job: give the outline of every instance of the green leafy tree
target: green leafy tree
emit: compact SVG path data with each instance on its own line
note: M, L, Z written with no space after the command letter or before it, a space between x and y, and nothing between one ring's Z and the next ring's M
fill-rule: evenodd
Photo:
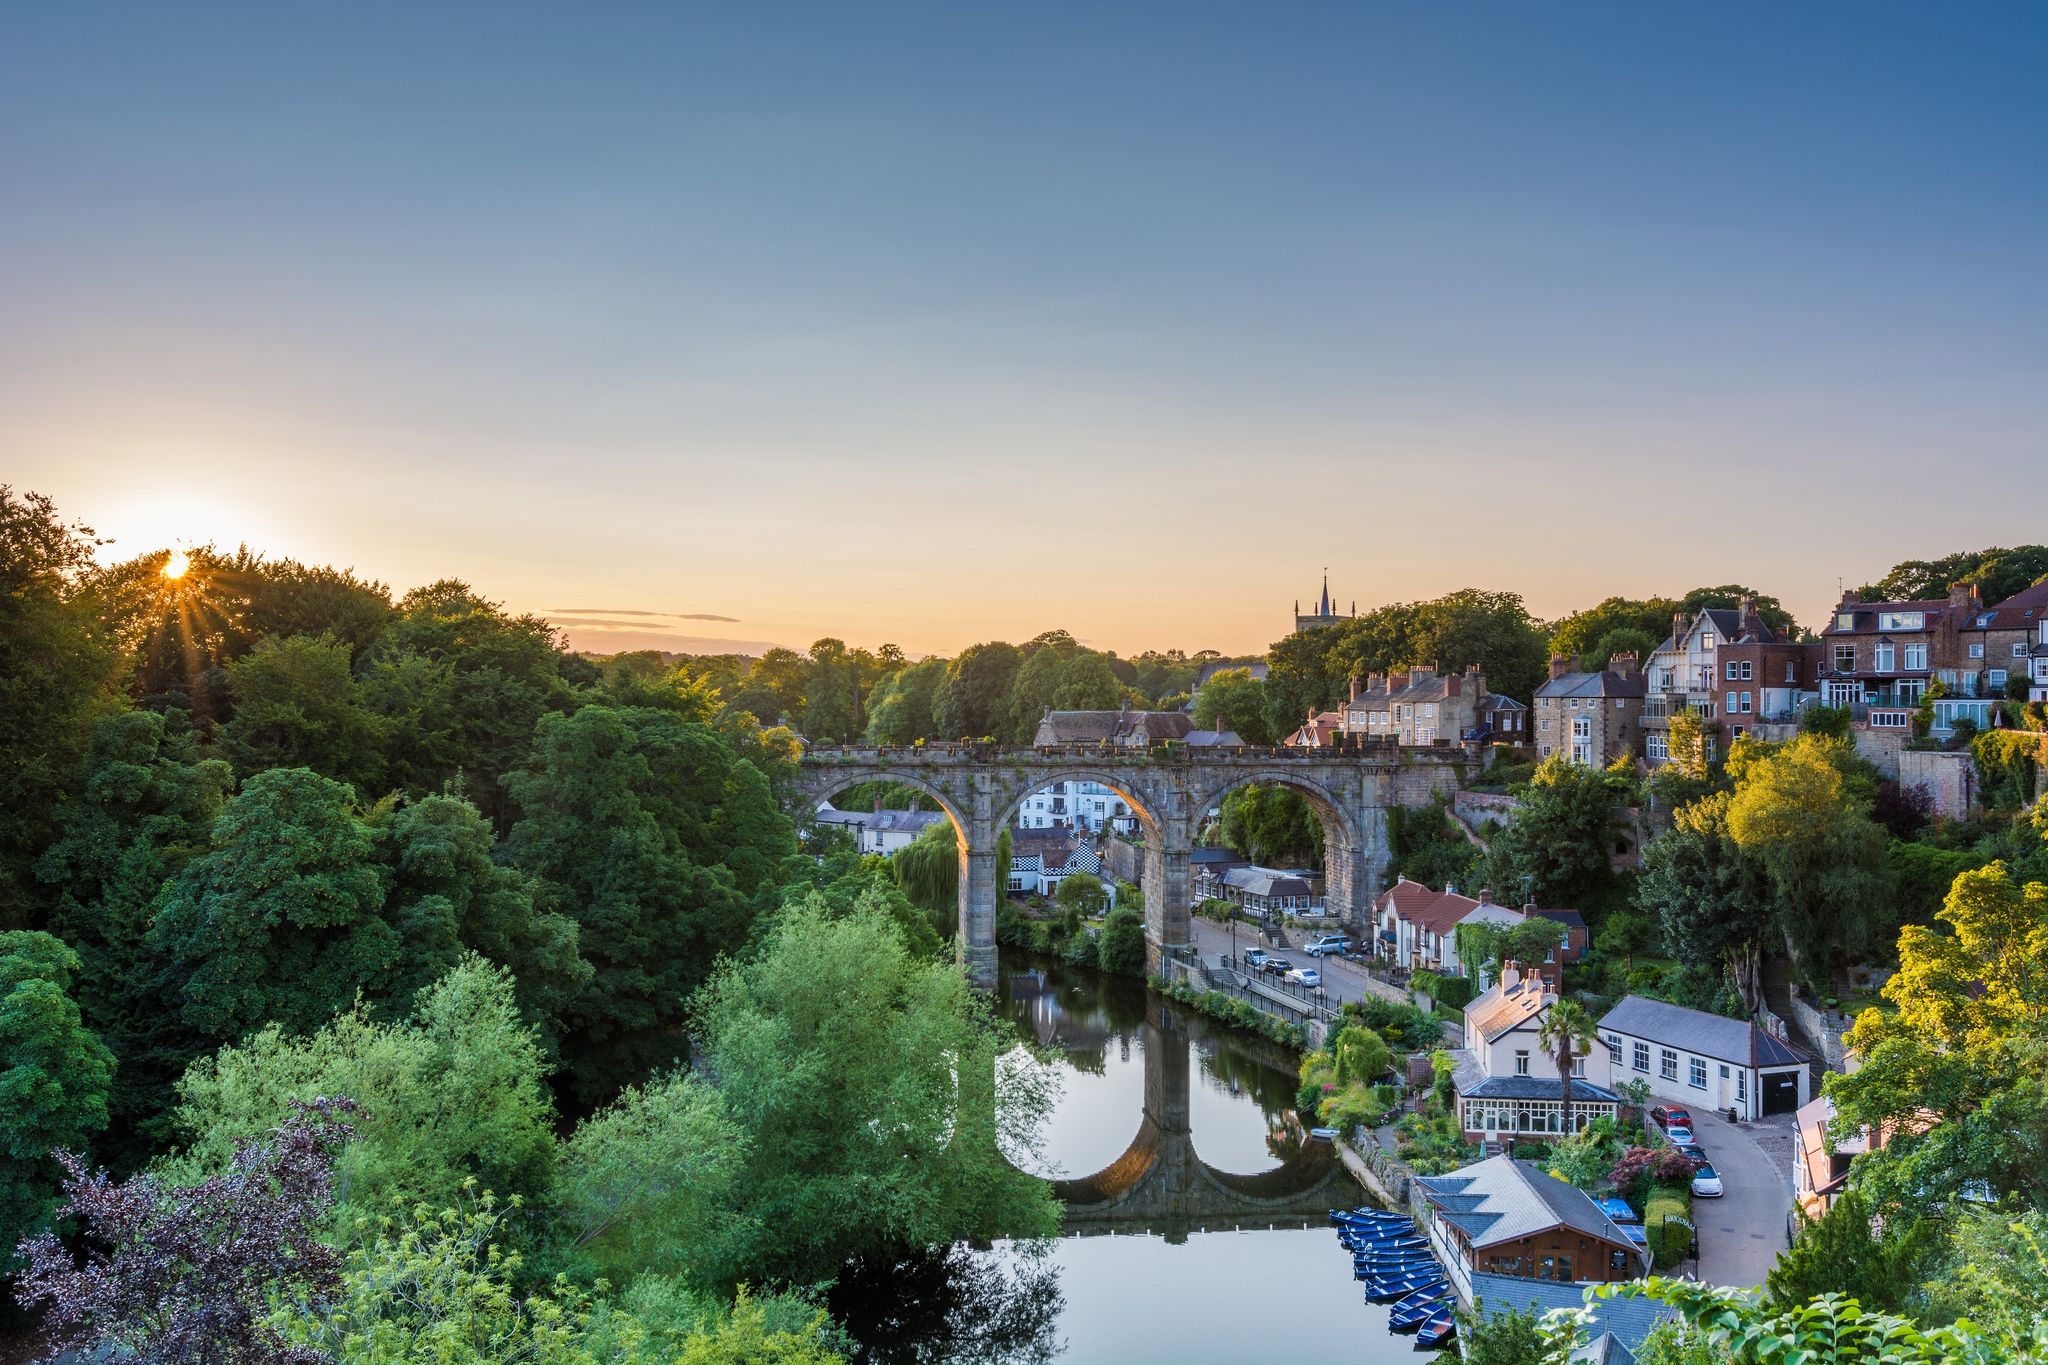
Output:
M1085 917L1094 917L1105 912L1109 904L1109 893L1101 879L1090 873L1078 872L1063 879L1054 897L1063 910Z
M947 739L1011 738L1015 731L1010 707L1013 681L1022 665L1022 653L1014 646L1001 641L973 645L951 662L946 677L935 690L932 705L935 726ZM1016 742L1028 742L1029 736L1024 736Z
M1984 1180L1994 1191L2019 1193L2036 1206L2048 1205L2048 1097L2043 1096L2038 1059L2048 1041L2048 885L2016 882L2003 862L1958 876L1939 917L1945 927L1905 926L1898 936L1899 969L1882 990L1897 1012L1864 1011L1847 1038L1865 1060L1854 1074L1828 1077L1825 1092L1836 1108L1832 1134L1843 1139L1866 1129L1888 1133L1885 1146L1856 1160L1857 1183L1880 1211L1915 1209L1952 1197L1967 1181Z
M1491 841L1486 877L1495 887L1527 887L1537 903L1547 906L1582 906L1598 902L1612 882L1611 858L1618 827L1613 809L1627 797L1614 776L1557 754L1537 767L1515 823Z
M1120 904L1108 914L1099 940L1097 956L1100 968L1105 972L1140 977L1144 975L1147 967L1143 917L1139 910L1128 904Z
M814 642L805 679L803 726L807 737L815 743L840 743L857 734L854 665L842 640L827 638Z
M238 1151L276 1128L302 1103L344 1095L360 1106L356 1137L340 1155L340 1229L382 1215L397 1201L448 1206L471 1179L507 1196L542 1197L553 1184L556 1156L553 1103L543 1082L547 1067L538 1037L519 1017L510 973L472 956L421 994L410 1018L379 1024L363 1007L352 1008L308 1036L294 1037L274 1024L194 1064L179 1086L178 1123L191 1139L173 1164L180 1175L196 1178L228 1172Z
M278 769L254 775L228 804L213 831L214 849L191 862L162 892L148 941L165 962L166 982L188 1026L215 1038L235 1038L273 1021L289 1031L308 1032L349 1005L359 992L380 998L397 982L403 961L404 939L382 913L383 889L372 855L370 831L355 812L352 789L304 769Z
M35 493L20 495L0 484L0 925L30 924L37 908L36 860L53 836L50 818L62 805L66 786L86 750L95 721L121 706L115 685L121 658L116 638L107 627L89 574L97 541L89 527L64 525L51 499Z
M277 768L307 768L368 792L380 789L382 727L377 717L361 708L349 644L330 637L269 638L226 668L236 700L233 716L221 734L221 749L242 775Z
M1012 682L1008 708L1010 723L1007 733L1021 742L1028 742L1034 735L1045 712L1055 708L1064 662L1061 653L1052 644L1045 644L1024 659Z
M1211 675L1194 700L1195 727L1210 730L1234 731L1247 745L1267 745L1274 742L1274 734L1265 717L1265 689L1261 680L1253 676L1249 669L1226 669Z
M793 826L778 808L765 777L709 726L648 709L588 706L572 715L549 715L539 724L531 766L505 780L524 814L502 848L503 859L543 880L559 911L578 921L579 951L594 973L565 1014L564 1057L573 1089L588 1102L676 1062L685 1046L679 1029L684 1002L722 953L737 951L746 941L760 898L772 898L780 861L796 852Z
M1960 552L1932 561L1905 560L1894 566L1885 577L1858 590L1861 601L1887 601L1931 600L1947 597L1953 584L1976 583L1985 605L1994 605L2048 576L2048 545L2024 545L2009 549L1995 547L1973 552Z
M1647 952L1658 941L1658 924L1655 917L1645 914L1618 913L1610 916L1595 939L1595 945L1602 953L1623 958L1626 966L1633 967L1633 956Z
M1023 1174L1004 1156L1031 1152L1051 1098L1042 1068L996 1066L1005 1033L956 966L916 959L884 915L869 910L838 919L813 899L783 910L754 958L724 966L697 1000L694 1029L729 1109L752 1143L741 1185L759 1240L737 1264L806 1281L866 1252L948 1243L965 1236L1045 1236L1058 1227L1058 1206L1044 1182Z
M1546 1355L1537 1315L1529 1308L1508 1308L1489 1310L1481 1298L1475 1301L1471 1309L1457 1308L1456 1313L1460 1354L1466 1365L1545 1365Z
M911 903L923 911L942 940L955 932L959 910L960 859L956 829L949 819L930 823L917 838L891 856L890 865L897 883ZM1002 885L1007 885L1007 865L999 862L996 873Z
M1341 1030L1331 1044L1330 1051L1334 1065L1334 1079L1340 1086L1356 1082L1370 1084L1379 1081L1391 1067L1392 1057L1386 1042L1376 1031L1354 1025Z
M1122 700L1122 686L1105 655L1083 651L1061 665L1053 703L1056 710L1108 710L1117 708ZM1036 717L1031 717L1032 729L1036 729Z
M1853 709L1848 706L1835 707L1815 705L1807 708L1800 714L1800 732L1838 740L1850 739L1850 729L1853 718Z
M1573 1133L1571 1091L1572 1066L1575 1060L1588 1056L1599 1039L1595 1021L1586 1008L1575 1000L1560 998L1545 1011L1538 1028L1538 1045L1550 1054L1559 1071L1565 1133Z
M1552 626L1548 641L1548 653L1587 658L1600 657L1601 641L1617 631L1632 631L1650 639L1652 648L1671 634L1674 615L1684 609L1680 599L1656 597L1640 600L1611 596L1593 608L1566 616Z
M546 907L546 896L527 875L494 862L492 834L481 813L469 801L441 795L407 803L389 799L372 812L368 823L384 892L383 913L405 940L404 960L387 994L407 1002L473 952L510 971L523 1017L539 1030L551 1053L559 1044L563 1016L591 979L594 970L579 957L577 921Z
M1512 924L1480 922L1455 925L1454 942L1456 954L1468 972L1476 973L1485 968L1496 981L1507 962L1521 963L1526 977L1528 967L1546 961L1567 938L1568 929L1557 921L1539 917L1531 917Z
M945 660L929 659L895 672L872 696L872 708L866 736L870 742L884 744L909 744L921 739L943 738L934 720L933 705L937 689L946 676L948 666Z
M1635 902L1657 920L1666 948L1687 966L1723 966L1751 1014L1760 1006L1762 943L1772 924L1773 906L1768 875L1760 860L1747 855L1727 831L1727 815L1732 796L1724 792L1680 809L1671 828L1644 846Z
M1775 923L1801 972L1814 984L1825 983L1830 952L1837 946L1858 949L1870 940L1881 909L1890 902L1885 832L1869 818L1867 801L1859 798L1845 770L1854 759L1853 749L1843 742L1805 735L1745 766L1727 810L1726 831L1745 855L1760 864L1769 878Z
M1680 600L1680 610L1692 615L1708 609L1736 610L1745 598L1754 602L1759 619L1773 631L1789 634L1796 631L1796 621L1775 597L1738 584L1730 584L1714 587L1692 589Z
M78 1150L108 1123L107 1095L115 1062L111 1053L85 1026L69 988L80 959L58 939L42 932L0 931L0 1273L16 1269L15 1246L46 1229L62 1176L50 1154L57 1149Z
M1271 866L1297 864L1322 865L1325 836L1321 818L1301 795L1289 787L1251 785L1232 792L1222 802L1221 836L1226 845L1255 863Z
M1790 1248L1781 1253L1769 1273L1765 1287L1769 1304L1783 1313L1827 1293L1842 1293L1869 1307L1895 1313L1904 1307L1908 1293L1921 1277L1914 1273L1915 1262L1929 1250L1928 1225L1909 1216L1901 1225L1878 1225L1871 1203L1852 1184L1817 1221L1800 1212L1799 1229Z
M59 836L38 864L38 875L55 894L48 926L79 954L75 993L85 1024L107 1044L117 1061L108 1103L111 1129L99 1149L102 1158L123 1172L138 1168L167 1136L161 1125L176 1080L201 1047L201 1037L178 1019L176 999L167 1008L148 934L160 888L209 847L210 833L234 786L230 767L218 758L203 758L183 714L134 711L106 717L97 724L70 798L55 812Z
M1616 656L1634 656L1640 665L1646 662L1662 637L1634 628L1622 627L1609 631L1600 637L1592 649L1580 656L1580 666L1589 671L1603 671Z

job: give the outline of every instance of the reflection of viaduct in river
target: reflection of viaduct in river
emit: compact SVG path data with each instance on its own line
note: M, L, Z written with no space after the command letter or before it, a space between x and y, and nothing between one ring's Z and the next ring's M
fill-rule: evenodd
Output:
M1144 1030L1145 1099L1140 1130L1127 1151L1108 1167L1084 1178L1056 1182L1056 1192L1066 1205L1064 1232L1082 1234L1151 1231L1172 1236L1206 1228L1321 1222L1329 1209L1357 1198L1331 1145L1309 1142L1287 1165L1256 1175L1234 1175L1208 1167L1196 1154L1190 1123L1190 1039L1154 996L1148 1007Z
M996 973L995 911L1008 870L994 867L997 839L1028 794L1058 781L1095 781L1120 793L1138 816L1146 842L1144 889L1149 966L1189 942L1189 869L1194 837L1203 815L1233 790L1251 784L1288 786L1304 796L1324 824L1326 897L1332 913L1355 931L1363 929L1367 909L1380 890L1389 855L1385 811L1393 806L1417 807L1460 785L1470 759L1462 747L1402 748L1390 742L1370 741L1340 748L1252 748L1191 750L1175 744L1148 750L1112 746L1020 748L985 744L812 747L803 754L798 789L820 801L857 784L881 780L910 786L934 798L961 834L960 945L973 980L990 987Z

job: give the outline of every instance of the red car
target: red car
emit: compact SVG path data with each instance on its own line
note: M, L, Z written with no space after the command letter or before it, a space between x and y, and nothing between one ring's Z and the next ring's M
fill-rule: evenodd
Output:
M1676 1106L1657 1106L1650 1111L1652 1118L1668 1129L1673 1127L1692 1128L1692 1121L1689 1112L1684 1108Z

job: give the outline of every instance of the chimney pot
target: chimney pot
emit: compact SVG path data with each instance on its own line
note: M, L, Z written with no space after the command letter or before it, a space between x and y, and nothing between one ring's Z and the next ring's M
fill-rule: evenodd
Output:
M1550 660L1550 678L1554 680L1562 677L1570 670L1571 660L1563 654L1554 654Z
M1354 702L1358 700L1361 691L1360 680L1357 675L1350 675L1349 683L1350 700Z

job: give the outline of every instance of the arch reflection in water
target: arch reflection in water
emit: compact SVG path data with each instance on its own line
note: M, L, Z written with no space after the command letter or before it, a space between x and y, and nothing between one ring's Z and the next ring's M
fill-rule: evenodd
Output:
M1062 1053L1069 1094L1055 1114L1052 1154L1067 1164L1055 1190L1066 1206L1064 1229L1071 1234L1153 1231L1178 1241L1194 1228L1315 1226L1351 1193L1331 1146L1304 1142L1298 1126L1280 1122L1293 1093L1292 1054L1272 1045L1210 1029L1199 1017L1145 991L1139 983L1041 964L1028 973L1005 972L1006 1005L1030 1042ZM1204 1160L1195 1124L1196 1109L1225 1131L1203 1134L1220 1161ZM1130 1133L1135 1132L1119 1151L1104 1134ZM1104 1086L1082 1078L1113 1075L1122 1083ZM1253 1157L1244 1138L1254 1133L1263 1149Z
M848 1264L826 1298L829 1311L855 1341L854 1359L874 1365L966 1365L1044 1365L1062 1352L1056 1326L1064 1304L1056 1265L1043 1248L998 1250L955 1245L889 1258L865 1258Z

